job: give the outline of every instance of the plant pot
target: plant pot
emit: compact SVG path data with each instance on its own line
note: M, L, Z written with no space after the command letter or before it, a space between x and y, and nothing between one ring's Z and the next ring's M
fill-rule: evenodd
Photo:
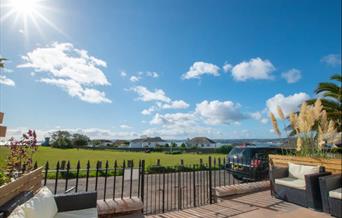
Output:
M39 168L34 170L28 173L24 174L15 180L0 186L0 205L2 205L6 202L10 200L20 193L26 191L30 191L34 193L35 193L41 188L42 174L42 167Z
M325 167L325 171L330 172L334 174L341 174L342 170L342 159L332 158L326 159L328 158L312 157L302 157L298 156L282 155L269 155L269 162L271 167L275 166L276 167L288 167L289 162L297 164L307 165L318 166L323 166Z

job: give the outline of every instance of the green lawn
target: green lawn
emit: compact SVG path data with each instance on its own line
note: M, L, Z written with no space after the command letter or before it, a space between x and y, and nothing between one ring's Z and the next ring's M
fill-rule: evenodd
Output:
M148 166L156 163L156 159L160 159L162 165L169 166L178 164L182 158L185 164L198 164L200 159L203 159L204 162L207 162L208 156L225 158L225 155L221 154L190 154L190 153L174 155L166 154L159 152L143 153L145 152L127 152L123 151L103 150L71 149L61 149L45 147L39 147L38 152L34 156L34 161L37 161L40 166L45 164L46 161L49 161L50 167L56 166L57 161L66 160L70 160L73 167L74 167L79 159L81 162L81 167L84 168L87 161L89 160L93 169L97 160L105 162L106 160L110 161L111 167L115 159L120 163L124 160L134 160L134 163L137 164L138 160L145 159L145 165ZM0 147L0 168L4 168L6 164L6 161L8 153L8 148Z

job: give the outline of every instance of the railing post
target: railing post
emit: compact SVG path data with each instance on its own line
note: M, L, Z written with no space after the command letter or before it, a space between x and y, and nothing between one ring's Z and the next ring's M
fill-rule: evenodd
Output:
M44 186L46 186L48 173L49 167L49 162L47 161L45 165L45 175L44 182Z
M59 169L60 164L58 160L56 167L56 173L55 177L56 175L55 180L54 194L58 193L57 192L58 181Z
M67 191L68 187L68 181L70 166L70 161L68 161L67 164L65 178L65 193Z
M209 201L211 205L213 203L212 198L212 160L210 155L208 160L209 164Z
M106 200L106 196L107 186L107 182L108 170L109 164L107 159L106 161L105 170L105 174L104 189L104 195L103 198L105 202Z
M76 185L75 192L78 192L78 188L79 176L80 166L80 162L78 159L77 165L76 180Z
M196 174L195 165L193 165L193 204L195 208L196 206Z
M144 175L145 171L144 173L145 167L145 160L142 160L141 163L141 199L143 203L144 201Z
M88 159L87 165L86 180L86 192L88 192L89 178L90 163L90 162Z

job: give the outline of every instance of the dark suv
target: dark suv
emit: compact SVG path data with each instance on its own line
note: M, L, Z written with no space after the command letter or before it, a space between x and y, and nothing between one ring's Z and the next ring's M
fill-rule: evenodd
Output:
M243 181L256 181L261 180L267 177L268 173L268 154L281 154L282 151L280 147L276 146L264 145L257 145L249 144L235 147L230 151L227 157L226 167L228 171L232 174L234 178Z

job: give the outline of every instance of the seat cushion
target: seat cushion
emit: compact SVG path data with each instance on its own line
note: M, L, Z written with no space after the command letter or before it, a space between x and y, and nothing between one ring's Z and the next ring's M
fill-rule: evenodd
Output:
M329 197L332 198L338 199L342 200L342 187L334 190L329 191Z
M25 212L25 217L28 218L53 218L56 214L58 209L53 195L50 190L46 187L44 187L40 189L40 190L35 196L28 201L23 204L22 207Z
M293 188L305 190L306 186L305 187L305 182L304 180L291 177L287 177L283 178L275 179L275 184L277 184Z
M9 218L25 218L25 213L22 207L23 206L19 206L15 208L8 217Z
M90 209L77 210L61 212L56 214L54 218L96 218L98 217L97 208L88 208Z
M301 165L290 163L289 164L289 177L297 178L298 179L305 180L305 177L303 176L310 174L319 173L319 166L311 166Z

